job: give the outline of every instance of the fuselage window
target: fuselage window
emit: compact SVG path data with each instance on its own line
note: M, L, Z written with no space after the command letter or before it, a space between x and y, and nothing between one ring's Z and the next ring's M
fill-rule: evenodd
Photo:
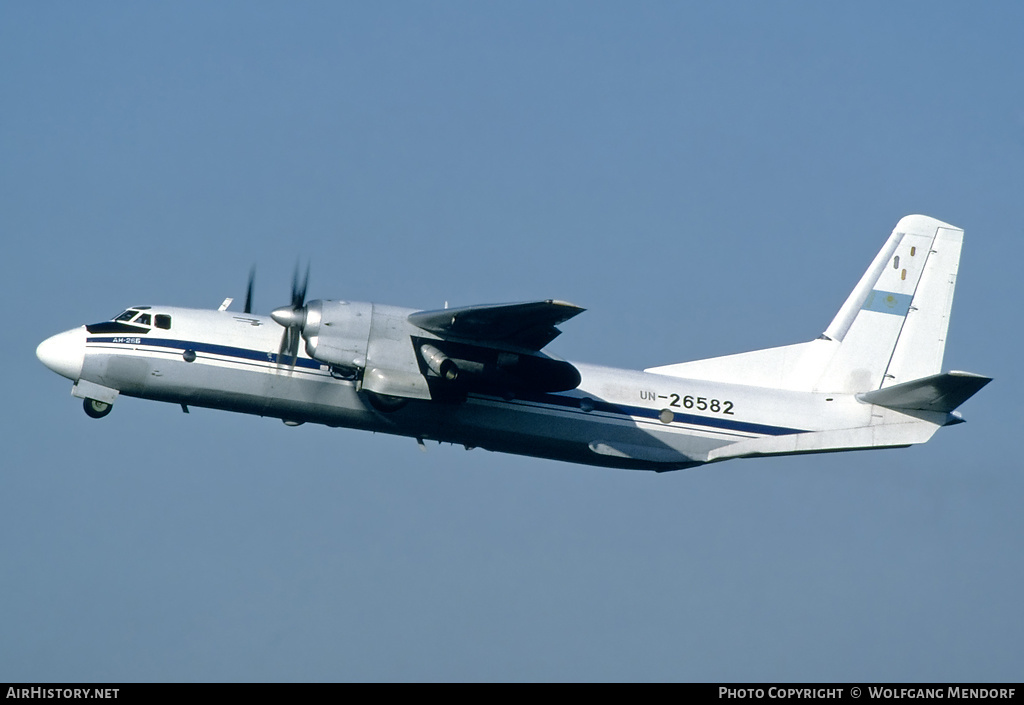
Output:
M124 322L130 321L134 317L139 313L137 310L127 310L121 314L114 319L115 321Z
M163 329L171 329L171 316L164 314L156 314L155 319L156 327Z
M151 325L151 316L149 313L140 315L136 320L135 323L142 325Z

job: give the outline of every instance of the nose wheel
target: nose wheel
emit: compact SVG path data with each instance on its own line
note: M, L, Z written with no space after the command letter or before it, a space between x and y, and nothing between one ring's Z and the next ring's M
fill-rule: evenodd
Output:
M112 409L112 404L92 399L85 399L83 404L84 412L90 417L96 419L102 418L109 414Z

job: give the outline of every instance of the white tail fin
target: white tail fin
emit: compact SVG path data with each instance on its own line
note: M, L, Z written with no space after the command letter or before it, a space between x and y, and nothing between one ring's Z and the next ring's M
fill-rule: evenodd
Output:
M806 343L647 369L651 373L794 390L848 393L864 392L940 373L963 235L963 230L926 216L912 215L902 219L822 336Z
M861 392L940 373L963 235L962 230L929 217L914 214L901 219L888 241L825 333L826 337L841 342L840 346L815 385L820 391Z

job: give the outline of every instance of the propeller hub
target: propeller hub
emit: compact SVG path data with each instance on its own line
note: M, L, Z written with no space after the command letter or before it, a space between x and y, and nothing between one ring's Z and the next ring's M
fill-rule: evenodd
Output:
M287 328L298 327L302 327L305 321L306 313L305 307L295 307L285 306L278 308L271 312L271 318L279 324Z
M272 319L285 329L282 336L277 359L279 369L283 363L293 368L297 362L300 339L307 317L307 309L305 305L305 299L309 277L309 270L308 266L304 277L300 284L298 266L296 266L292 284L291 299L291 305L277 308L271 314Z

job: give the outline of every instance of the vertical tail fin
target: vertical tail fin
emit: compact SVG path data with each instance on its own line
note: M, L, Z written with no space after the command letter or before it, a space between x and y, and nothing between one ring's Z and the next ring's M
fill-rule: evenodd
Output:
M861 393L937 374L941 368L963 235L963 230L924 215L904 216L822 336L811 342L651 368L647 372L689 378L792 390L846 393Z
M824 334L827 338L841 343L814 386L821 391L864 392L936 374L941 368L963 236L963 230L926 216L912 215L901 219L890 237Z

